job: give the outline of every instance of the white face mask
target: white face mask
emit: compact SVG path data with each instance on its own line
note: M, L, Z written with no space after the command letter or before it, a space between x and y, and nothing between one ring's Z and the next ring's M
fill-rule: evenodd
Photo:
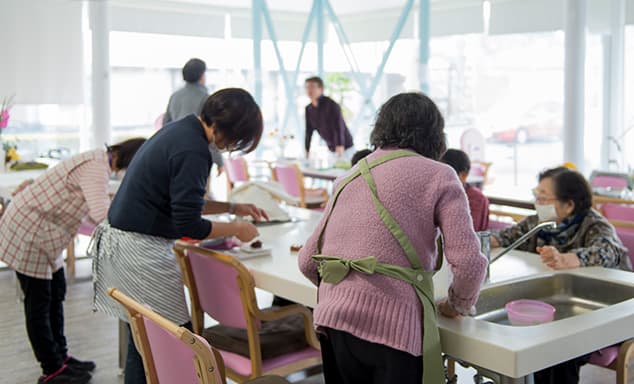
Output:
M558 216L556 210L555 205L551 204L544 205L540 204L535 204L535 208L540 222L551 221L558 219Z

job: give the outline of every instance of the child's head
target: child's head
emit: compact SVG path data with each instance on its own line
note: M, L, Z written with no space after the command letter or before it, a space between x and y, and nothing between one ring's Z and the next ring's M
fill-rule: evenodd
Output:
M367 156L372 153L372 151L368 149L362 149L364 150L357 151L353 156L351 160L351 164L352 166L356 165L359 161Z
M444 163L452 167L456 172L463 183L466 183L467 178L471 167L471 163L469 158L467 154L461 150L453 149L448 149L442 157L441 160Z

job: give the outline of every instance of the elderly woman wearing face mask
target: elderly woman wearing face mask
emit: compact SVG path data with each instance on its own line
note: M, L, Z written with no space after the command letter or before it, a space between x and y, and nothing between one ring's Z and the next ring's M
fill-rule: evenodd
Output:
M583 176L577 172L563 167L558 167L539 174L539 185L534 189L536 214L528 217L516 225L493 234L491 242L493 247L506 247L541 222L554 220L558 227L541 231L518 248L522 250L539 253L544 263L554 269L565 269L590 266L598 266L631 270L631 266L624 247L618 238L612 225L599 213L592 208L592 194L590 186Z
M514 226L492 234L491 243L492 247L506 247L536 226L539 222L556 221L556 228L542 230L518 248L522 250L539 253L543 262L553 269L566 269L590 266L599 266L631 270L630 260L626 255L626 250L618 238L612 225L599 213L592 208L592 193L589 184L580 173L563 167L558 167L539 174L539 184L534 191L537 215L530 216ZM535 383L555 383L560 384L579 383L579 368L587 361L587 357L580 357L536 373Z

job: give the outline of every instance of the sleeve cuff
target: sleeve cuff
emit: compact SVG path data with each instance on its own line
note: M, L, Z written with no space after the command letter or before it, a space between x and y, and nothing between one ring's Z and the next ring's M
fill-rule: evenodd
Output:
M475 314L475 309L474 305L477 298L476 296L466 299L460 298L456 296L452 288L450 288L448 298L448 304L457 312L461 315L466 316L470 316Z
M581 249L577 249L579 250L574 250L570 252L576 254L578 258L580 263L580 267L586 267L588 264L588 257L587 253L583 250Z

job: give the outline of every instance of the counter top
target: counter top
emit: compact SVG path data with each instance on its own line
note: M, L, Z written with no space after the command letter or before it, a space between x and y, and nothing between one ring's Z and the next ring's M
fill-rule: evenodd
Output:
M510 327L465 317L457 319L440 318L439 323L444 352L453 357L511 377L520 377L553 364L620 342L634 336L634 298L625 302L589 313L536 327ZM297 254L290 251L291 244L303 244L318 223L322 213L290 207L289 212L297 222L259 227L260 237L265 245L272 248L272 256L256 258L243 261L253 274L257 287L293 301L312 307L316 306L317 288L302 275L297 266ZM554 273L542 264L538 255L520 251L512 251L491 265L491 282L496 285L512 279L557 273L571 273L614 281L634 286L634 274L627 272L596 267ZM437 299L446 296L449 278L445 262L445 268L434 277Z

